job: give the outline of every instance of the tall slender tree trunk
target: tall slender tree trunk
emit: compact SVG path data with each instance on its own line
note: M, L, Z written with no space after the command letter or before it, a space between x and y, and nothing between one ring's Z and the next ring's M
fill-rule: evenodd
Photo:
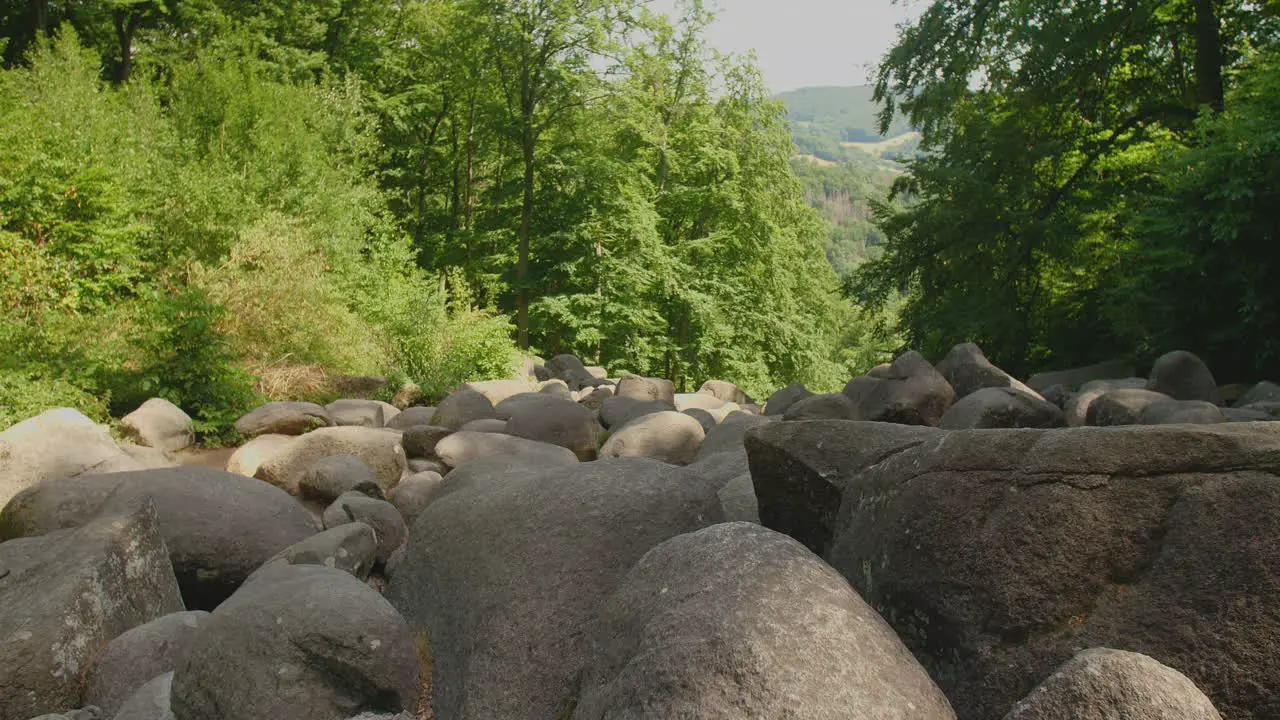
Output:
M48 34L48 0L32 0L33 19L35 32L34 37Z
M116 74L116 81L121 84L128 82L133 66L132 45L138 22L138 16L123 10L114 10L113 15L113 20L117 35L120 55L120 61Z
M1195 62L1195 70L1197 86L1197 100L1200 105L1206 105L1216 111L1223 111L1224 104L1223 58L1220 23L1214 4L1215 0L1194 0L1196 49Z
M523 194L519 235L516 280L518 289L517 300L517 326L519 347L524 350L529 349L529 323L528 319L529 299L526 283L529 267L530 243L534 199L535 161L535 137L532 117L526 119L523 137L523 159L524 163Z

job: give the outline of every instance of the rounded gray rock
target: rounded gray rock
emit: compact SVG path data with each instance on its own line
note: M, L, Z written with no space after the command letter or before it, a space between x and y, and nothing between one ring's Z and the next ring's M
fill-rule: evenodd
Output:
M1209 402L1215 405L1222 405L1222 399L1216 382L1210 370L1198 356L1186 351L1174 351L1161 356L1156 360L1150 372L1146 388L1166 395L1176 400L1196 400Z
M352 492L343 495L335 500L323 513L325 528L331 530L347 523L363 523L371 527L375 532L377 545L375 556L378 562L385 563L392 553L403 544L408 535L407 527L403 517L393 504L382 500L375 499L359 493Z
M156 676L171 672L186 661L194 636L210 613L201 611L190 611L169 614L133 628L111 640L95 661L87 677L84 702L101 707L107 717L113 717L136 692Z
M658 413L648 414L634 420L613 432L600 450L601 457L647 457L678 465L686 465L694 461L697 451L705 436L702 426L696 419L676 411L664 411Z
M431 424L457 430L470 421L482 419L492 419L497 417L493 405L486 396L475 390L461 389L446 396L438 405Z
M358 492L380 499L385 496L370 467L359 458L351 455L332 455L323 457L313 462L303 475L299 483L299 493L302 498L328 503L348 492Z

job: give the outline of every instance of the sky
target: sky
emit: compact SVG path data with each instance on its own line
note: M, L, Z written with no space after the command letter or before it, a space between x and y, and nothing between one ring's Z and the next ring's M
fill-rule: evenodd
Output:
M896 38L895 25L923 11L924 0L825 0L710 0L713 7L718 7L718 19L708 33L710 44L721 50L744 53L754 48L771 91L781 92L807 86L826 85L860 85L868 83L871 69ZM673 14L677 0L651 0L653 10Z

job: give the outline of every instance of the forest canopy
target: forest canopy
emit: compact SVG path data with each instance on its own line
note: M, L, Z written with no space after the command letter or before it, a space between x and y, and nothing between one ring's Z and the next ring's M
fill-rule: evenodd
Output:
M751 58L721 56L704 43L710 12L694 0L674 22L628 0L299 0L261 4L232 0L1 0L4 66L0 73L0 342L11 349L0 363L0 427L52 405L71 405L100 418L160 394L192 412L207 432L218 432L254 399L310 397L330 374L382 374L421 385L426 402L467 380L508 375L520 349L550 355L568 351L612 371L662 375L687 390L714 376L761 394L792 380L831 390L893 349L843 296L823 249L827 232L791 168L792 145L782 104L771 99Z

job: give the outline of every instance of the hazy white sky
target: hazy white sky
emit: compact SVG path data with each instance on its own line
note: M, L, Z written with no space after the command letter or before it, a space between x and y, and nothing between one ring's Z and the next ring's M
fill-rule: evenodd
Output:
M923 0L807 0L709 0L719 10L717 23L708 31L711 44L724 51L741 52L755 50L769 86L775 93L812 85L858 85L867 83L869 67L875 64L896 38L895 25L920 13L925 5ZM676 0L652 0L651 8L671 14L676 6Z

